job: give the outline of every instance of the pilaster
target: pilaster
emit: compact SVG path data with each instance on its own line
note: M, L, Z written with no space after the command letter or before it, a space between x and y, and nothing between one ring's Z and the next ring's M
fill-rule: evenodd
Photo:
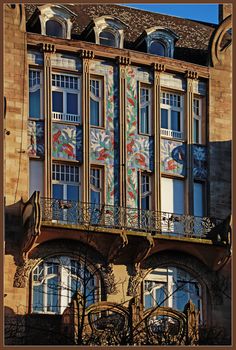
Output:
M90 71L89 73L90 60L94 58L94 52L90 50L82 50L80 54L82 59L82 68L83 66L82 73L82 116L83 138L83 154L82 177L82 195L81 199L83 203L88 203L90 199Z

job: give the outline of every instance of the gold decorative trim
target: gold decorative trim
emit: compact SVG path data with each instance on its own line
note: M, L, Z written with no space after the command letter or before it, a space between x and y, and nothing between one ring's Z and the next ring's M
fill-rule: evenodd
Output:
M187 70L185 73L185 77L187 78L194 79L198 79L198 72L197 71Z
M56 51L56 46L54 44L48 43L41 43L40 46L42 51L46 53L55 53Z
M163 72L167 69L166 68L165 64L158 63L154 63L153 66L155 71L162 72Z
M129 65L131 62L130 57L120 56L118 56L117 59L118 63L122 65Z
M81 57L87 59L93 59L94 57L94 51L90 50L81 50L80 53Z

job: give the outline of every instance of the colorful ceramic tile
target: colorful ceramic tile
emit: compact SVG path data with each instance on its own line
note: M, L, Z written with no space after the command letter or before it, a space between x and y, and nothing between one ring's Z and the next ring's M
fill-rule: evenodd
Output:
M207 148L204 146L197 145L193 145L193 157L194 161L193 174L195 178L204 179L208 178L207 177Z
M105 130L93 128L90 129L90 157L91 161L105 165L106 169L106 179L105 183L106 187L106 203L111 205L118 204L119 198L119 113L118 70L118 68L104 61L92 61L90 67L90 74L99 74L104 76L105 92Z
M174 175L181 175L185 176L186 174L186 145L180 142L165 139L161 139L161 172Z
M82 156L82 130L79 126L61 124L57 123L52 123L52 155L54 158L66 160L80 160L81 162Z
M28 152L29 156L44 156L44 121L28 121L28 141L29 139L28 148Z

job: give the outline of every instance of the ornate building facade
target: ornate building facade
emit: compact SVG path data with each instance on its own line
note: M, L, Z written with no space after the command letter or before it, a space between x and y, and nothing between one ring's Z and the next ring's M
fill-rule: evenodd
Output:
M4 5L4 132L5 165L4 170L5 204L5 344L100 344L104 345L133 344L230 344L231 328L231 264L231 196L232 82L231 5L219 5L219 25L210 24L113 5L31 4Z

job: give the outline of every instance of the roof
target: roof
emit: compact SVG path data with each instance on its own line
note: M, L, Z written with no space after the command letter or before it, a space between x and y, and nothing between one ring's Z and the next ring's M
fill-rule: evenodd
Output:
M73 35L80 36L92 20L101 16L108 15L115 17L125 23L127 27L124 32L126 47L131 48L134 43L143 32L147 29L154 26L160 26L165 27L173 31L179 38L176 43L176 53L175 57L193 62L197 59L197 63L201 64L206 58L209 42L213 32L217 28L215 24L200 22L168 15L150 12L119 5L107 4L62 4L67 8L76 14L73 24L72 31ZM26 12L26 19L29 20L39 4L25 4ZM187 55L186 59L180 56L185 56Z

